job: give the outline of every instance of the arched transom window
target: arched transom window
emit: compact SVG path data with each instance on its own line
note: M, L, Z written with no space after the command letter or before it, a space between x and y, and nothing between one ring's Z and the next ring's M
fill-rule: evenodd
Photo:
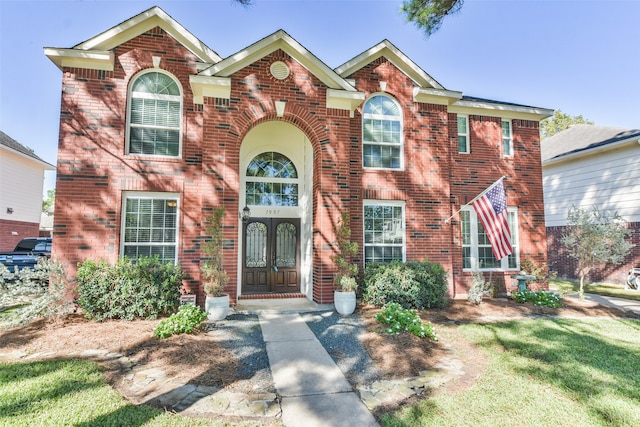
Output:
M368 99L363 108L363 167L371 168L401 169L403 160L402 153L402 113L400 107L393 99L384 95L375 95Z
M174 78L164 73L158 72L149 72L141 75L135 79L130 88L129 117L129 134L128 153L133 154L140 154L170 156L179 156L180 150L182 111L182 97L180 87Z
M280 153L271 151L262 153L253 158L249 164L246 171L246 205L267 206L298 206L298 193L299 177L295 166L289 158Z

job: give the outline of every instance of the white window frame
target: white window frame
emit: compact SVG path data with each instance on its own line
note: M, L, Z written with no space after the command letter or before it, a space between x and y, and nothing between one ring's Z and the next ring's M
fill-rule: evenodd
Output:
M168 202L176 202L176 207L175 241L171 244L175 247L175 256L173 262L177 265L180 237L180 197L179 193L167 192L149 192L127 191L122 193L120 243L120 249L119 256L123 258L126 246L172 246L164 242L160 243L152 242L138 242L128 243L125 241L126 225L126 210L127 200L132 199L161 200Z
M131 80L128 88L127 97L126 128L125 152L127 155L138 156L168 158L182 158L184 107L184 98L182 86L177 78L171 74L161 69L149 69L138 74ZM138 125L132 125L131 118L132 100L134 96L133 88L136 81L144 75L150 73L158 73L163 74L171 78L176 84L180 92L179 96L159 94L138 93L135 98L157 99L171 101L179 101L180 105L180 111L178 133L178 152L176 156L171 155L140 153L133 153L130 151L131 143L130 139L132 126L136 127ZM175 130L175 128L165 127L156 127L159 129L168 129ZM153 126L138 126L142 128L153 128Z
M512 124L511 120L502 119L501 124L501 133L502 145L503 153L505 157L513 157L514 153ZM505 137L504 132L504 127L503 127L506 122L508 125L509 136Z
M520 260L519 253L520 245L519 240L518 207L507 207L508 217L511 234L511 241L513 249L513 254L504 258L499 261L500 267L483 268L479 268L478 264L479 256L479 247L488 247L490 251L490 245L479 245L478 236L478 227L483 227L478 218L476 213L472 206L464 206L461 210L461 240L463 264L463 271L467 272L474 271L520 271ZM469 230L470 234L469 239L469 243L465 243L464 229L465 213L469 218ZM465 260L464 248L470 248L470 266L465 267L464 258ZM515 261L515 265L509 268L509 262L510 258Z
M363 259L366 266L367 261L366 254L367 248L374 247L400 247L402 254L401 260L402 262L406 261L406 202L402 201L376 200L368 199L363 201L363 210L362 215L363 221L362 225L363 229ZM402 234L402 242L399 244L388 244L384 243L380 244L372 243L366 243L366 225L365 212L366 208L372 206L378 206L382 207L386 206L393 207L399 207L402 209L401 218L401 223L398 225Z
M457 123L458 145L458 153L463 154L470 154L470 141L469 134L470 136L469 125L469 120L468 116L464 115L457 115ZM460 137L464 137L466 141L466 150L461 152L460 147ZM466 131L465 133L460 133L460 120L464 118Z
M363 105L362 124L362 144L363 154L362 161L363 169L378 170L404 171L404 127L403 110L397 100L385 93L373 93L365 102ZM394 122L396 121L400 124L399 135L400 139L398 143L379 142L365 141L364 134L365 127L364 124L365 119L381 120ZM391 167L365 166L364 153L364 145L374 145L382 147L398 147L400 154L400 164L397 168ZM399 112L399 116L380 115L367 113L364 113L365 107L371 100L378 96L385 97L394 103L397 107Z

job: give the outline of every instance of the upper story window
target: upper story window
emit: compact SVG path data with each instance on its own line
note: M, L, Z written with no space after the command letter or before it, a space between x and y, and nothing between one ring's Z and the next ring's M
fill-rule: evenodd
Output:
M503 119L502 124L502 130L503 152L504 156L513 156L513 142L512 133L511 122Z
M180 87L175 79L171 76L162 72L154 71L139 75L131 84L129 94L128 141L128 153L178 157L180 152L182 113L182 96Z
M458 141L458 153L470 153L469 139L468 120L468 116L457 116Z
M402 132L402 113L398 104L388 96L382 95L374 95L368 99L363 108L363 167L369 168L401 169L403 165Z
M295 165L289 158L278 152L265 152L253 158L249 164L246 171L246 205L269 206L298 206L298 195L299 177Z

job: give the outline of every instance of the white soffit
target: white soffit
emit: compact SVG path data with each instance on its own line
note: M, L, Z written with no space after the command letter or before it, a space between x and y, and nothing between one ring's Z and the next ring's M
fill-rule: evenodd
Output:
M485 102L474 100L460 100L453 103L449 108L449 112L460 114L487 114L513 119L517 119L534 120L539 121L551 116L554 114L554 110L550 109L514 105L489 102Z

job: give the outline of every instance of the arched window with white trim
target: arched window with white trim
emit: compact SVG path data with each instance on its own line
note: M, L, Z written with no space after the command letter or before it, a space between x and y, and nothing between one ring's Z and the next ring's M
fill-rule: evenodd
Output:
M176 79L164 72L154 71L141 74L134 79L129 89L128 139L127 150L128 154L135 154L179 157L181 150L182 120L182 95L181 88Z
M363 109L363 167L368 168L403 169L402 111L398 103L388 96L380 94L370 97L365 103Z
M278 152L270 151L259 154L254 157L249 164L246 171L246 204L257 206L298 206L298 189L300 181L297 170L293 162L286 156Z

